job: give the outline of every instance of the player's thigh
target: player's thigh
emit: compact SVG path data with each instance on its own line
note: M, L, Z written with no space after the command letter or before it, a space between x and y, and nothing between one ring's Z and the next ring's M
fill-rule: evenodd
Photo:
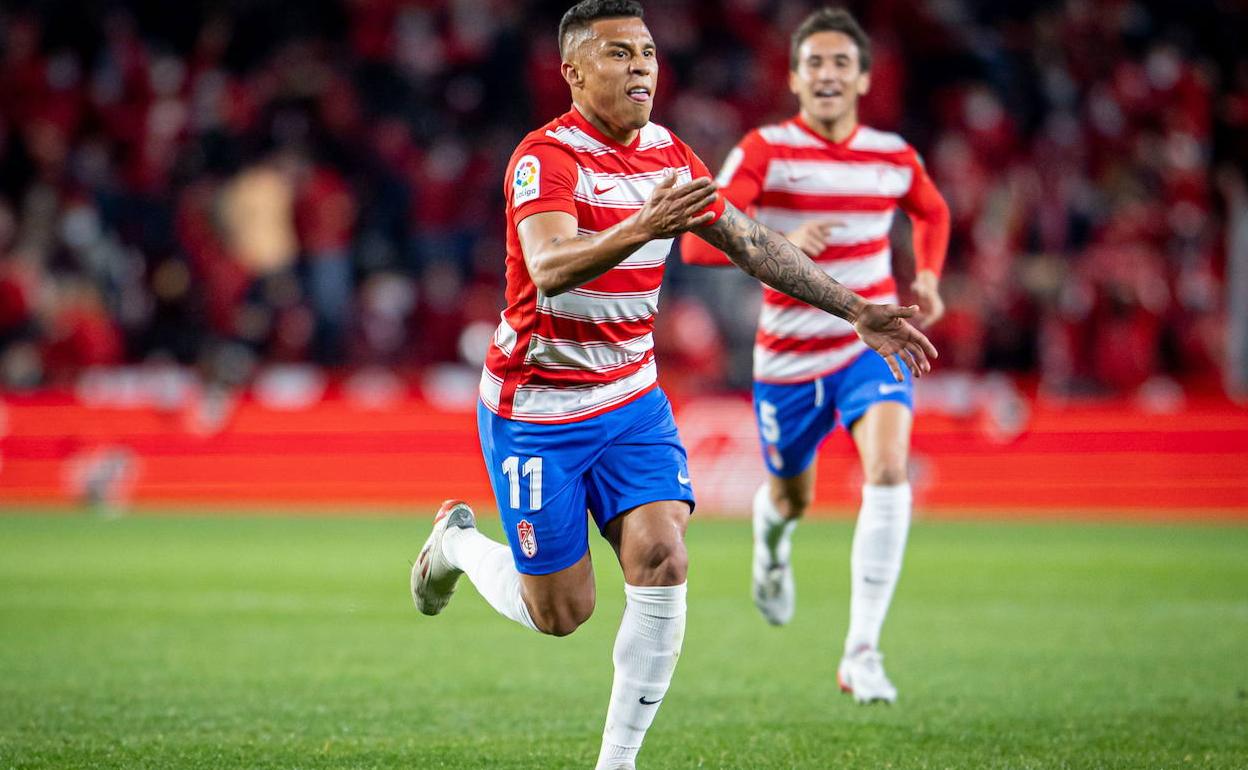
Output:
M631 585L676 585L686 581L688 561L684 540L691 512L690 504L683 500L661 500L644 504L611 519L604 529L604 534L615 550L626 582Z
M588 552L588 533L585 473L601 451L600 433L591 420L563 425L542 425L503 419L478 404L478 425L482 452L506 536L518 571L525 575L552 575L577 565Z
M841 422L850 430L862 461L866 482L876 484L898 484L905 480L909 447L914 384L911 375L903 365L904 381L897 382L882 357L873 351L866 351L838 376L835 390Z
M609 439L586 475L588 507L603 534L612 519L647 504L662 501L682 501L687 514L695 505L692 483L688 470L687 453L680 440L670 405L661 391L656 389L634 403L620 409Z
M525 602L534 620L542 630L554 633L569 633L590 617L594 608L596 596L591 554L587 551L573 564L555 572L544 574L521 574L522 589Z
M870 406L859 420L854 423L852 432L864 470L864 475L867 483L888 485L905 483L912 425L912 412L908 405L895 401L880 401Z
M763 458L768 470L773 476L785 479L800 476L812 466L819 446L835 426L835 409L824 377L810 382L777 384L755 381L753 390L755 415Z
M587 475L588 499L590 510L604 535L616 549L627 582L639 585L667 585L683 582L686 563L684 536L688 518L695 504L685 448L681 444L669 402L657 389L628 407L611 440Z

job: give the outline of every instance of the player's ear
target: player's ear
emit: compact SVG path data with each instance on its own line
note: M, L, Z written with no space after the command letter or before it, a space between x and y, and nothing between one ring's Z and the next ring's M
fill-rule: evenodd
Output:
M856 91L860 97L869 93L871 83L870 72L868 71L860 74L857 79Z
M796 72L791 69L788 78L789 92L795 96L800 96L800 81Z
M584 78L581 69L576 64L565 59L561 64L561 74L570 87L574 89L580 88L583 84Z

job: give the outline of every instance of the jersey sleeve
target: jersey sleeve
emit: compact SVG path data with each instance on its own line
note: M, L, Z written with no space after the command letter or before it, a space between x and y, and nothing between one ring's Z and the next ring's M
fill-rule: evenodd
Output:
M551 144L536 143L519 148L509 168L504 192L512 211L512 219L515 224L534 214L552 211L562 211L576 217L577 213L573 195L577 183L578 173L575 160L571 153Z
M716 179L720 189L720 203L729 202L742 211L748 210L757 200L761 192L767 160L763 141L752 131L729 153ZM728 266L732 264L724 253L713 247L693 233L685 233L681 241L681 256L684 263L706 266Z
M945 260L949 240L950 226L950 215L948 206L925 169L917 153L912 148L907 155L913 171L912 183L908 192L899 201L900 206L912 220L912 237L917 270L931 270L939 277Z
M690 149L686 147L692 180L713 177L708 168L702 160ZM712 224L722 216L725 210L725 203L722 195L717 195L713 202L705 209L699 215L711 212L715 215L708 224Z

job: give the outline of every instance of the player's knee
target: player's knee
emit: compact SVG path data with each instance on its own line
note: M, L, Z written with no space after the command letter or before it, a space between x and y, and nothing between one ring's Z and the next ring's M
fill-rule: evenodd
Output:
M907 454L903 451L884 452L867 465L865 476L867 483L883 486L892 486L906 483L908 478L907 465Z
M583 615L575 613L561 613L554 616L545 627L539 626L543 633L557 637L568 636L578 629L588 618L592 610Z
M533 620L538 629L545 634L558 637L568 636L572 633L591 617L595 607L595 597L590 594L564 598L543 608L534 615Z
M645 585L677 585L686 581L688 565L688 556L683 542L678 540L658 540L647 545L641 555L640 571L645 578Z
M812 503L812 492L802 489L787 489L778 496L773 496L772 502L780 516L787 519L798 518L803 516Z

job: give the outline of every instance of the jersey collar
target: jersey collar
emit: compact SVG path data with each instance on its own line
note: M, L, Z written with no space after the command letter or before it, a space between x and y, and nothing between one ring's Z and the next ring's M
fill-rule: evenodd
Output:
M861 128L861 123L857 123L849 135L843 141L837 142L833 141L823 136L813 129L804 119L800 112L792 119L792 123L819 141L832 147L843 148L847 147L857 135Z
M602 133L599 129L582 114L577 106L573 105L567 115L572 122L596 140L618 151L631 152L640 144L642 131L644 131L644 127L639 131L631 144L624 145Z

